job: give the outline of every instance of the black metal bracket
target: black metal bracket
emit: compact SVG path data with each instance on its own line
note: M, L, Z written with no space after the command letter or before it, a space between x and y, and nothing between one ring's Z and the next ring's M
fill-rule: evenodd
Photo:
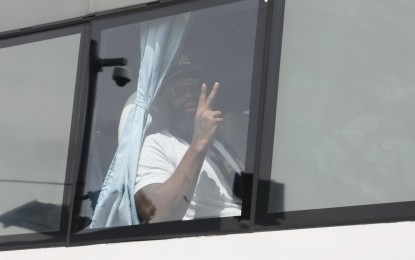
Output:
M125 58L107 58L103 59L99 57L99 51L98 44L95 40L91 40L90 49L90 62L92 77L96 79L98 72L102 72L103 67L117 67L114 69L113 78L118 86L122 87L131 81L130 71L126 68L120 67L118 66L125 66L128 64L128 60Z

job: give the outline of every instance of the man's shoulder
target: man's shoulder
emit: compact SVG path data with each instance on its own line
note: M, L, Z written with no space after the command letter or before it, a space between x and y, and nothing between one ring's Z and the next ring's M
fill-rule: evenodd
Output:
M156 133L148 135L145 139L145 144L150 145L158 145L163 147L172 145L176 139L173 135L170 134L167 130L163 130L163 131Z
M147 139L157 139L155 140L162 139L171 139L172 137L174 138L169 132L168 130L162 130L162 131L148 135L146 138Z

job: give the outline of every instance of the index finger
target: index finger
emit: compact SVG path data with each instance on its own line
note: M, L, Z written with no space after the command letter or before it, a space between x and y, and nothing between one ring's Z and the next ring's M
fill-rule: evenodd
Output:
M206 102L206 106L209 108L213 107L212 106L212 104L214 100L218 89L220 85L218 82L216 82L213 87L213 88L208 97Z

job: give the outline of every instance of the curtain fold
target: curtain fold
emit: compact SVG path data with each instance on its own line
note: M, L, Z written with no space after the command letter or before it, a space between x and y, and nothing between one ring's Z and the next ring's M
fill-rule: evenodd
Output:
M121 140L105 179L102 188L92 220L90 228L113 227L140 224L136 209L134 199L134 190L136 174L138 166L138 162L145 132L151 123L151 116L148 112L151 105L159 89L162 82L179 51L182 41L187 30L190 18L190 13L186 13L145 22L141 23L140 34L140 54L141 62L134 106L129 113L122 134Z

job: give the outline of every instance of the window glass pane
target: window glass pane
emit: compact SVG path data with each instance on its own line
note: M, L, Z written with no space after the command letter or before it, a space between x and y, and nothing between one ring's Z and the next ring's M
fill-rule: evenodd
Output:
M0 206L0 235L7 235L37 232L58 231L60 227L61 206L65 184L65 177L73 103L80 39L80 34L67 36L0 49L0 144L0 193L1 197Z
M237 184L242 184L241 175L244 170L248 131L248 125L258 6L258 1L240 1L233 3L163 18L120 26L101 30L100 58L127 58L132 81L122 88L118 87L112 78L113 68L104 68L102 73L98 73L95 107L84 193L91 196L83 203L80 215L87 218L84 226L88 225L88 219L92 218L96 201L120 140L119 133L123 131L128 111L133 108L139 72L146 73L143 67L149 67L155 81L159 80L158 91L154 102L149 109L153 122L145 133L143 149L138 164L138 171L134 169L135 191L142 192L142 201L136 200L139 207L145 207L143 200L154 206L155 214L139 211L139 223L219 217L240 216L242 191ZM222 111L208 116L214 118L212 122L196 123L199 128L198 133L194 135L195 116L203 83L207 84L207 95L211 94L212 88L215 82L219 82L220 86L210 108L206 106L206 111ZM171 208L164 210L158 206L167 201L171 204L176 202L169 200L173 196L180 197L180 202L175 207L182 207L180 213ZM150 60L140 59L143 53L139 46L144 42L148 44L144 56L148 55L148 50L156 53ZM164 67L156 65L158 59L167 59L169 54L172 62L160 62L167 65L165 77L161 79ZM139 33L154 27L158 27L158 34L151 36ZM189 146L192 142L201 146L202 152L190 152ZM152 187L157 187L162 195L159 201L152 195L156 190ZM177 21L187 17L189 21L180 25ZM138 90L147 93L146 84ZM158 43L151 46L152 39L157 39ZM178 172L188 172L184 178ZM169 182L178 182L169 184L172 188L163 185ZM186 184L185 179L190 179L192 183ZM211 124L210 133L205 129ZM120 116L122 125L119 130ZM185 188L187 193L180 194ZM158 51L164 55L157 56ZM189 159L185 163L183 157ZM181 32L178 28L185 28Z
M284 185L284 211L290 211L406 201L415 200L415 124L413 112L415 101L415 30L415 3L408 1L325 1L287 0L285 10L281 65L279 84L271 179ZM277 199L271 195L271 202Z

